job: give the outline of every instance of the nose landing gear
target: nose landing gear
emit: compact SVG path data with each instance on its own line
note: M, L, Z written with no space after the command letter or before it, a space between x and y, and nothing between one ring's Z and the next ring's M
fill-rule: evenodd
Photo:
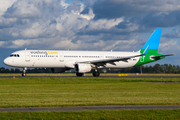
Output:
M26 72L27 68L25 68L27 67L23 68L23 71L22 76L25 77L26 76Z

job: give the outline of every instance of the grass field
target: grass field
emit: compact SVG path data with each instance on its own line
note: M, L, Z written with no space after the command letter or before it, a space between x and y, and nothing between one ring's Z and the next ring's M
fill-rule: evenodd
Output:
M51 77L49 78L17 78L13 79L7 78L0 78L0 108L25 107L31 107L54 106L84 106L95 105L93 106L102 105L171 105L180 104L180 79L176 78L159 79L157 78L142 79L138 78L92 78L66 78L68 77L56 78ZM134 120L140 119L171 120L180 119L180 109L175 109L173 110L168 109L164 110L101 110L95 111L57 112L51 112L47 111L39 112L0 112L0 120L11 119L32 119L47 120L51 119L88 120L125 120L129 119ZM8 74L11 76L13 74Z
M9 79L5 78L0 80L0 108L17 107L31 107L54 106L83 106L116 105L180 105L180 83L179 85L180 80L175 78L171 79L160 79L156 78L152 79L148 79L122 78L54 78L23 78ZM156 83L158 82L169 82L167 83Z
M6 113L8 112L0 113L0 119L3 120L9 119L10 120L14 119L17 120L22 120L20 119L26 120L30 119L46 120L55 120L59 119L66 120L176 120L180 119L180 109L175 109L177 110L109 110L91 111L86 111L68 112L47 112L49 111L41 112L14 112Z

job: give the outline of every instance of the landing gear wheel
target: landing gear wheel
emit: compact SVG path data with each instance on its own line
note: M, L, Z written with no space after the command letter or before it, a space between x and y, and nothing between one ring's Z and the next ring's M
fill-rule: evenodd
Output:
M100 73L98 71L94 71L93 74L94 77L99 77Z
M76 73L76 76L80 77L83 76L84 73Z
M22 77L25 77L27 75L24 73L22 73Z

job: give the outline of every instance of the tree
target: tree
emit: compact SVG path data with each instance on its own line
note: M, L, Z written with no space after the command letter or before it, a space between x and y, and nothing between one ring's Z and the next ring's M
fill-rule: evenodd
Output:
M155 64L153 67L153 69L155 73L159 73L163 72L163 70L160 65L161 64Z
M148 71L148 73L153 73L154 71L153 72L153 68L150 64Z
M20 73L20 70L19 69L15 69L15 73Z
M3 67L1 67L0 70L1 73L4 73L5 72L5 68Z
M168 73L175 73L176 70L174 68L170 63L169 66Z

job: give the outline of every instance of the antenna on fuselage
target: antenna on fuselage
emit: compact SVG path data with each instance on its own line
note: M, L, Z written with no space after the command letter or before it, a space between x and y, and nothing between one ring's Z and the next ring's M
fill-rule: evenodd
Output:
M27 48L24 49L27 50Z

